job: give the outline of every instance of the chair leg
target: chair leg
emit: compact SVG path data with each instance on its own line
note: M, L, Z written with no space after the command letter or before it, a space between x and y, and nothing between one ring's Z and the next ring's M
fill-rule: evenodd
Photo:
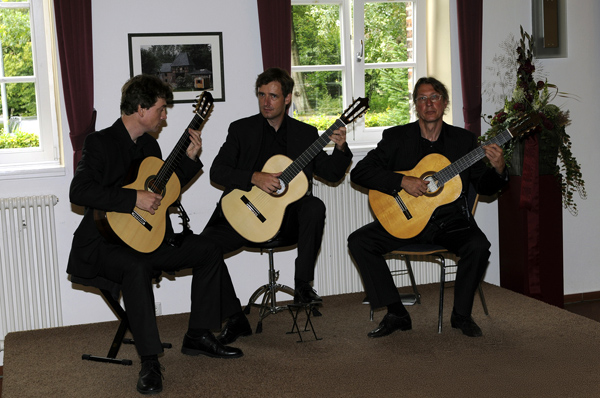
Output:
M102 294L112 308L117 314L120 320L119 326L108 353L106 357L96 356L88 354L83 354L81 359L99 362L105 362L126 365L132 365L132 361L128 359L117 359L116 357L121 346L124 340L124 337L129 327L128 318L126 313L121 306L119 302L114 299L109 291L100 289Z
M279 272L274 270L274 256L273 249L268 249L269 265L269 279L268 283L258 288L251 297L244 311L247 314L249 314L251 306L259 307L259 319L256 330L256 333L262 333L262 322L268 315L278 313L288 308L284 306L278 306L276 300L276 293L281 291L294 297L294 290L290 287L277 283L279 276ZM262 299L260 304L256 302L262 294Z
M407 271L408 272L412 287L415 298L416 303L421 304L420 298L420 294L418 290L417 286L412 267L412 265L408 256L403 257L405 260Z
M445 288L445 279L446 271L445 258L441 255L437 255L440 260L441 269L440 278L440 295L439 302L438 325L438 333L442 333L443 315L444 292Z
M480 297L482 304L483 309L486 316L489 316L489 314L483 291L481 283L480 282L478 289Z
M420 296L414 275L413 268L412 270L412 265L408 256L402 256L405 262L407 272L409 276L411 283L413 294L403 294L399 296L401 296L401 300L404 305L412 305L416 303L421 304ZM370 321L373 321L374 317L374 313L373 309L370 309Z
M244 310L245 314L249 314L251 309L252 304L260 307L260 305L259 304L255 304L257 299L268 291L269 287L269 284L265 284L258 288L251 296L247 305Z
M117 300L114 299L112 295L108 290L100 289L102 295L106 299L110 306L116 313L120 321L118 328L108 353L106 357L97 356L88 354L83 354L81 359L99 362L103 362L126 365L132 365L132 360L128 359L117 359L116 357L122 344L136 344L132 339L124 337L129 327L128 317L126 312ZM162 342L162 347L168 349L172 348L172 344L168 343Z

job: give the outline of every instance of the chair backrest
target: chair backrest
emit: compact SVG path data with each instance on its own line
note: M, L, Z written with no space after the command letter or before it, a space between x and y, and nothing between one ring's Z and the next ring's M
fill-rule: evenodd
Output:
M467 204L472 216L474 216L479 199L479 196L472 185L470 183L469 188L467 194Z

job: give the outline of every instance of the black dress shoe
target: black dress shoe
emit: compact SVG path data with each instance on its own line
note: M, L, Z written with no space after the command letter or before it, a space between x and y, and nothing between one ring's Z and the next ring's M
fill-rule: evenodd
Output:
M240 349L222 345L211 332L207 332L199 338L191 338L186 334L184 337L182 348L181 350L183 354L194 356L199 355L204 355L217 358L238 358L243 356L243 353Z
M294 297L294 304L305 304L318 303L322 303L323 300L309 284L302 284L304 285L297 286L295 290Z
M249 336L253 333L250 325L246 317L242 312L229 318L224 328L219 335L217 339L221 344L226 345L233 343L238 337Z
M377 328L372 331L368 333L368 337L375 338L387 336L397 330L401 330L404 331L412 329L412 323L409 313L403 316L399 316L391 313L387 313L382 320Z
M481 330L479 326L475 323L471 316L463 316L458 314L453 311L451 317L451 327L459 329L463 332L462 333L470 337L480 337L483 335Z
M137 391L143 394L153 394L161 392L163 388L162 383L162 374L161 370L162 368L160 364L157 360L148 360L143 362L142 363L142 368L139 374L139 378L137 384Z

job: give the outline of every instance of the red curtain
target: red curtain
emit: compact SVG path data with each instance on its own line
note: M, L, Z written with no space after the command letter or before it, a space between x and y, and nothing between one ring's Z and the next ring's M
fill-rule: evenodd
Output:
M257 0L263 62L263 67L265 70L271 67L279 67L291 73L291 0Z
M73 149L73 164L75 169L81 156L84 140L87 135L95 130L96 112L94 108L93 63L92 38L92 23L91 0L54 0L58 47L61 66L61 72L67 117L70 130L69 134Z
M482 110L481 87L482 49L482 21L483 7L482 0L457 0L457 5L458 23L460 66L462 86L463 104L463 113L465 128L479 136L481 133L481 121L480 117Z

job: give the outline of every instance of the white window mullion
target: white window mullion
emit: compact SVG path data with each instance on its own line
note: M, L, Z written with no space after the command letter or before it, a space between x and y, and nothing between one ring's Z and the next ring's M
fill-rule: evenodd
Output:
M342 4L340 4L341 28L340 37L341 35L341 45L343 73L343 103L346 108L352 101L353 94L355 91L353 85L353 63L352 40L353 36L351 10L351 0L344 0Z
M353 35L354 41L353 46L354 50L352 62L354 72L353 85L355 92L355 97L364 96L365 94L364 74L365 70L365 66L364 62L365 58L364 47L365 49L364 24L364 0L354 0L354 18Z

